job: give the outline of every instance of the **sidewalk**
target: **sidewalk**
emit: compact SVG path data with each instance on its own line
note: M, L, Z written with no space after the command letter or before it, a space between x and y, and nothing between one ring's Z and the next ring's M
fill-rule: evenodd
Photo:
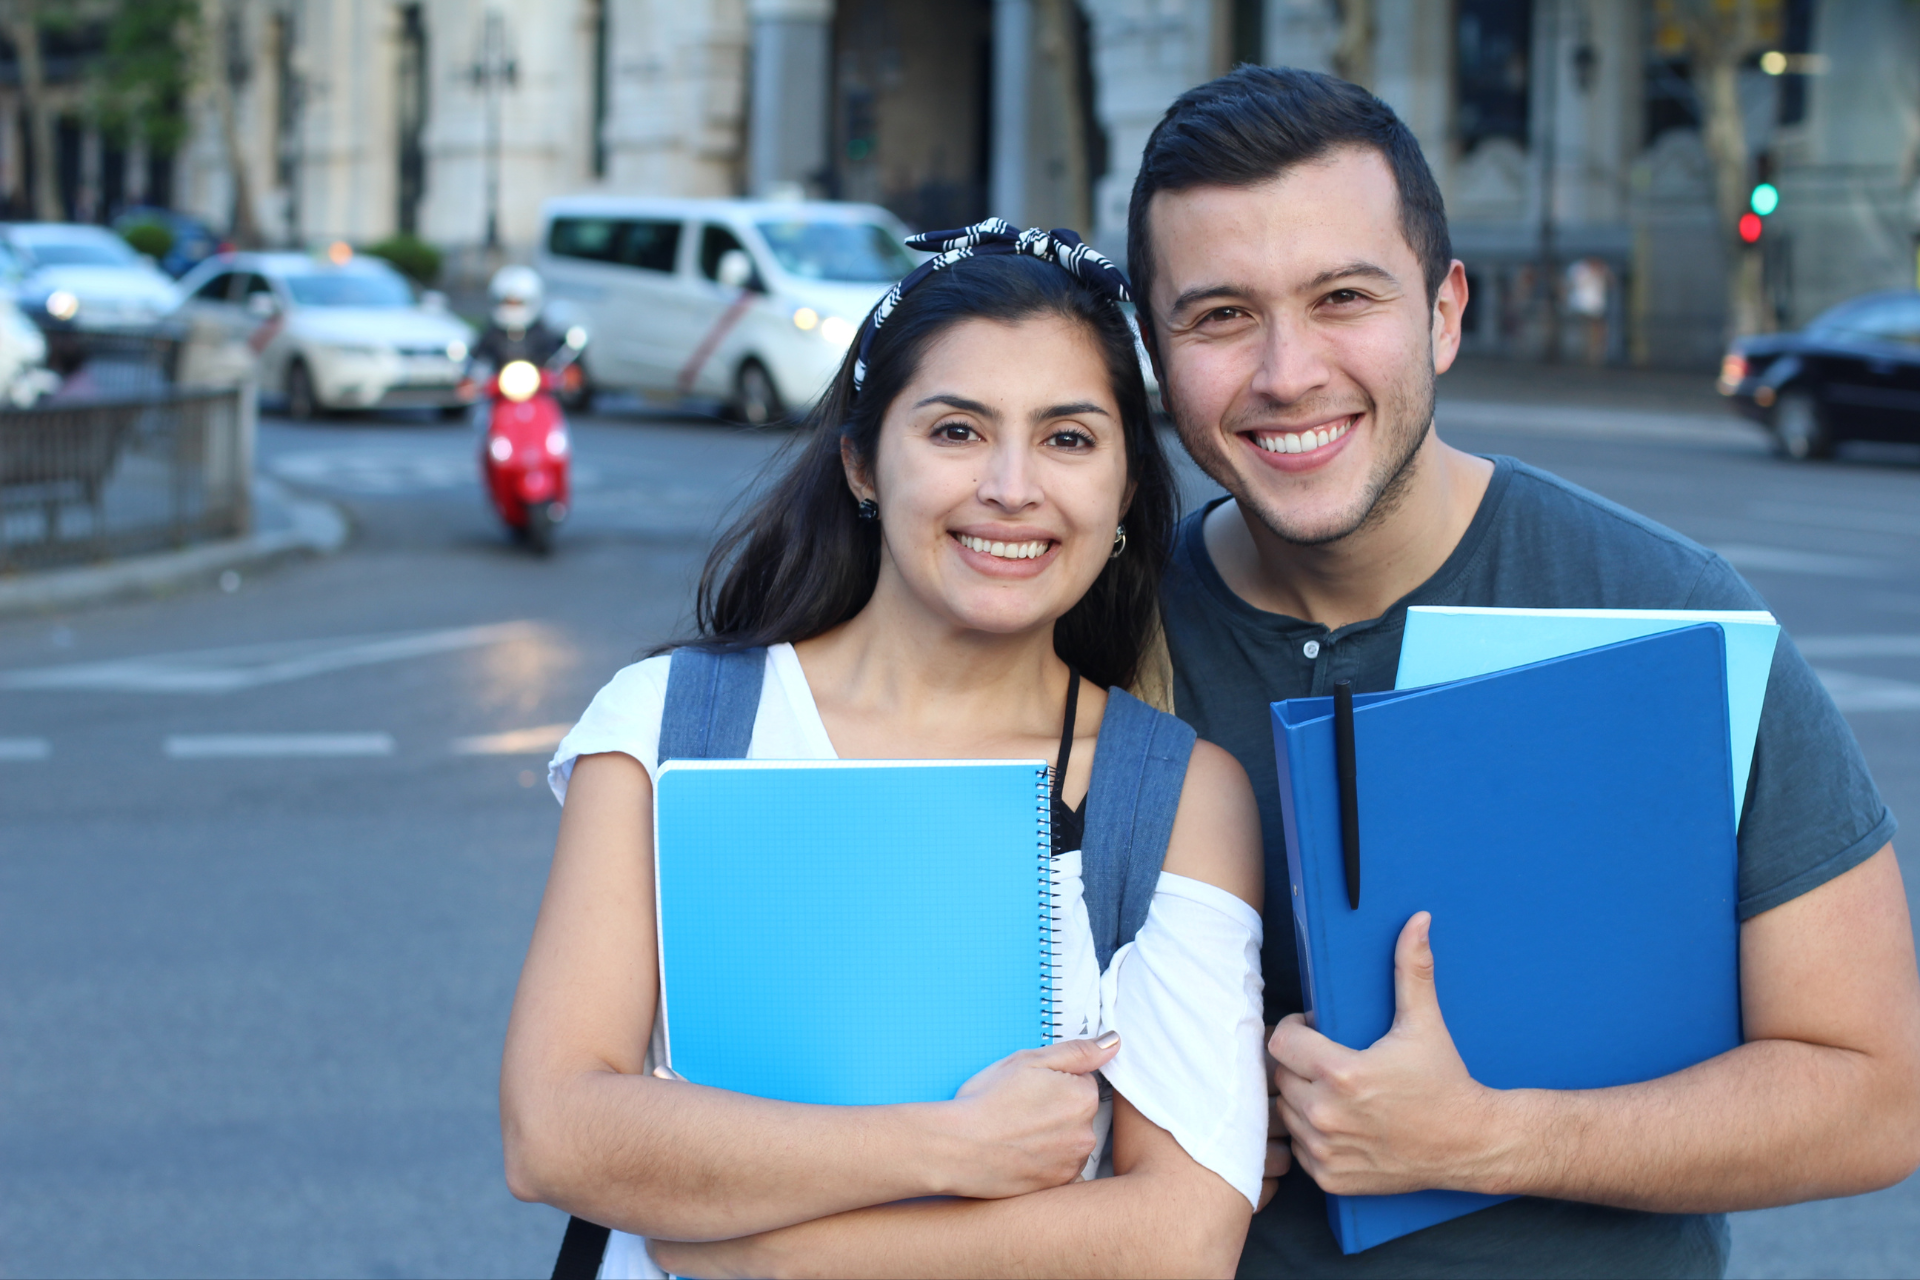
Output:
M0 578L0 618L47 612L135 596L163 594L215 581L224 573L262 567L292 556L332 554L344 548L351 530L343 511L328 502L293 494L269 477L255 478L252 489L254 532L245 537L199 544L182 549L85 566L42 571Z

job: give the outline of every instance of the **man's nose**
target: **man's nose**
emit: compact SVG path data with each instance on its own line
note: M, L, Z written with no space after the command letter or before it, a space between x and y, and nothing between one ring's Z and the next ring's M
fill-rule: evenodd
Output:
M1248 389L1257 396L1282 405L1296 403L1331 382L1331 369L1324 336L1297 317L1278 315L1269 318L1264 330L1259 363Z
M1032 450L1025 441L1004 436L995 442L986 462L986 469L979 482L978 497L982 502L1010 512L1017 512L1038 505L1043 497L1039 483Z

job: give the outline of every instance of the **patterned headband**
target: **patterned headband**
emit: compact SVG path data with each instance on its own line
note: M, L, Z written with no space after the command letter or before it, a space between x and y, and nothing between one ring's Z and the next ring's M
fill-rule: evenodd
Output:
M853 389L856 396L863 387L874 335L896 309L904 294L935 273L975 255L1023 254L1057 265L1096 293L1118 302L1131 301L1125 278L1111 261L1082 242L1072 230L1030 228L1023 233L1004 220L991 217L965 228L930 232L911 237L905 242L912 248L937 253L898 282L871 311L860 329L858 357L854 366Z

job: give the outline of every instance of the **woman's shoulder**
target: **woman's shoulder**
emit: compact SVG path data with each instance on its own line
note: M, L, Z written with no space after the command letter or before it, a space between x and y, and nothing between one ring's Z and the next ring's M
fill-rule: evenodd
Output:
M623 667L597 692L582 715L562 739L549 766L549 782L557 797L563 801L574 761L582 756L616 752L634 757L651 775L656 772L661 720L671 662L670 654L660 654Z
M1258 910L1262 905L1264 860L1257 804L1247 772L1230 752L1204 739L1195 739L1164 867L1166 871L1209 883L1234 894Z

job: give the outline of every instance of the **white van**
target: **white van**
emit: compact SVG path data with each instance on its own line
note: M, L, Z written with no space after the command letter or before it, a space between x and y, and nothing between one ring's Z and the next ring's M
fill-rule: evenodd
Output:
M904 248L905 227L886 209L867 204L670 199L589 194L550 200L543 205L541 234L534 262L558 310L572 311L593 335L585 357L592 387L638 392L653 400L719 400L744 421L760 424L803 409L823 391L841 363L861 320L889 287L925 257Z

